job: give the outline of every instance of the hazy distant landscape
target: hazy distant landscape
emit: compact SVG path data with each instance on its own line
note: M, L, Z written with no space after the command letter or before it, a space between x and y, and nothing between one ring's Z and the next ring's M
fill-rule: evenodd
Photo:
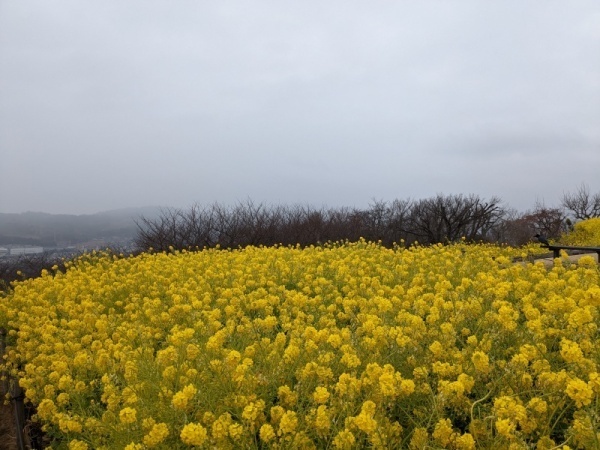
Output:
M150 218L155 217L160 213L160 207L143 207L141 208L130 208L107 211L94 214L83 215L50 214L41 212L9 213L0 213L0 246L13 245L28 245L55 248L75 246L93 246L92 240L98 243L109 243L124 246L132 241L138 229L135 222L142 216Z

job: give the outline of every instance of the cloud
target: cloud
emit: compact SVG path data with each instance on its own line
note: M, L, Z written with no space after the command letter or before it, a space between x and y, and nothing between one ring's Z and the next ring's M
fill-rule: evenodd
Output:
M4 3L0 8L0 144L7 169L0 180L0 211L45 210L52 212L90 212L128 206L221 201L230 202L250 196L262 200L321 202L333 204L366 204L371 198L418 197L443 192L494 192L524 205L542 187L552 196L572 180L588 182L593 191L598 171L600 107L600 8L595 1L562 2L510 1L484 4L475 0L439 2L279 1L256 2L76 1ZM574 165L556 164L567 156ZM557 181L560 172L570 179ZM17 185L20 196L11 195Z

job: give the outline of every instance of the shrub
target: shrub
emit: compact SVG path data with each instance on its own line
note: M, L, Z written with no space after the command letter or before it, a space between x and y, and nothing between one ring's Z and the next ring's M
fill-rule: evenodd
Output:
M596 217L576 223L572 232L566 234L561 237L560 241L562 244L578 246L600 246L600 217Z

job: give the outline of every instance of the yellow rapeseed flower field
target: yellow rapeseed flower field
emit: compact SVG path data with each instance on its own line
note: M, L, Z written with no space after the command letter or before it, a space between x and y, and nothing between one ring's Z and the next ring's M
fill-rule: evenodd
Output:
M488 245L456 245L389 249L362 241L304 248L282 247L147 254L124 258L107 255L88 255L73 263L66 271L16 283L13 291L0 299L0 324L10 329L5 368L21 382L55 448L83 449L216 448L223 449L316 449L390 448L507 449L600 448L600 345L599 341L600 271L592 258L582 258L576 266L558 258L551 270L540 263L512 263L524 250Z

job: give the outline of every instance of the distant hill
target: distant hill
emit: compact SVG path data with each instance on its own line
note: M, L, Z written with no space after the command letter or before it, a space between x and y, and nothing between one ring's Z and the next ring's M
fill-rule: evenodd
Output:
M152 218L159 215L161 207L144 207L113 210L87 215L76 215L52 214L37 212L29 212L17 214L11 213L0 213L0 245L13 244L36 245L48 247L73 245L95 239L102 239L106 241L121 241L135 238L137 231L136 220L142 216Z

